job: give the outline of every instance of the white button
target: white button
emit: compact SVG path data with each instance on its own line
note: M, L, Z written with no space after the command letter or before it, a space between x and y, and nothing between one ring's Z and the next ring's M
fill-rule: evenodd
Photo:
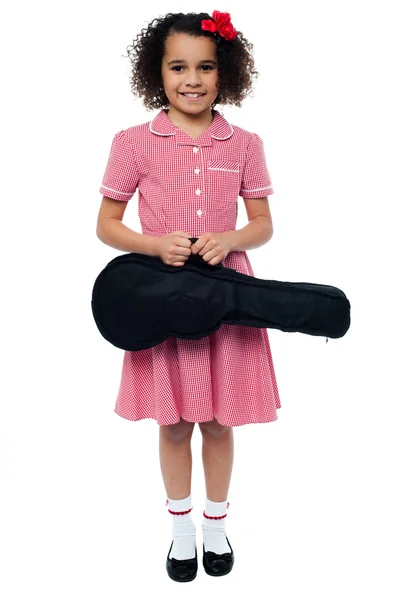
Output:
M198 210L197 213L198 216L201 216L203 214L202 211L203 210Z
M197 147L193 147L193 151L194 153L198 152L199 148Z
M197 168L193 171L197 174L199 174L200 170L201 169Z
M197 189L196 192L197 195L200 195L201 194L201 190L199 189Z

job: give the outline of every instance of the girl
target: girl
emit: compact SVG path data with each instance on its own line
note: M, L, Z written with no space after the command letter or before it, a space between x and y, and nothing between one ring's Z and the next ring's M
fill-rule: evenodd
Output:
M273 191L261 139L257 134L230 124L214 107L219 103L241 106L241 102L251 90L251 76L258 76L250 50L254 48L231 23L229 13L214 11L211 17L208 13L169 14L154 20L137 37L128 52L132 65L131 85L134 95L141 96L147 109L161 109L151 121L121 130L114 136L100 192L103 196L98 218L97 234L101 241L123 252L136 252L159 257L166 265L183 266L192 252L213 266L219 263L248 275L254 275L246 250L268 243L272 235L272 221L267 198ZM207 496L203 516L203 565L208 575L221 576L233 568L234 554L226 534L227 498L233 463L233 427L251 423L263 423L276 420L280 403L267 330L223 324L214 334L200 340L170 338L153 348L135 352L125 351L115 412L123 418L135 421L152 417L159 425L160 462L173 526L173 538L166 562L167 572L174 581L191 581L197 574L196 528L191 517L191 439L195 423L199 425L203 441L202 453ZM142 234L135 232L122 223L124 212L137 187ZM237 196L243 197L249 222L243 229L236 230ZM191 244L189 237L199 237L195 244Z

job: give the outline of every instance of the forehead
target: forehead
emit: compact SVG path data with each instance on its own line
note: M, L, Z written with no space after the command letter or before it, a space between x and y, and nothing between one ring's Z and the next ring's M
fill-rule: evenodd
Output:
M166 38L164 50L164 60L169 60L176 59L190 61L211 59L216 60L216 45L214 41L204 36L194 36L183 33L174 33Z

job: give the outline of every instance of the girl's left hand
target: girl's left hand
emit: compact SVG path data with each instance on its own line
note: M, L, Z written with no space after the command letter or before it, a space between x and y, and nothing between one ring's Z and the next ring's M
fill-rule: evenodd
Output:
M219 232L217 233L206 233L200 236L196 242L191 247L192 254L196 254L199 253L202 258L211 265L216 265L226 258L226 257L232 249L231 237L230 237L229 232Z

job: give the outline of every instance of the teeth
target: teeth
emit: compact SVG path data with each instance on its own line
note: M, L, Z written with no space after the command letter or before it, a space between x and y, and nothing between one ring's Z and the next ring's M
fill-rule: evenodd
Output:
M195 98L200 96L203 94L183 94L186 96L190 98Z

